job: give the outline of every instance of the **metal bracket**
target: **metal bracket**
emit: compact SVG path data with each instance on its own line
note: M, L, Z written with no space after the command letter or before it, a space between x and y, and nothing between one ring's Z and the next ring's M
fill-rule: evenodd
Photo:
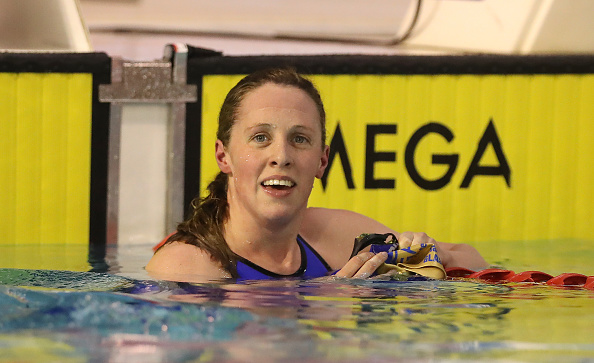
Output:
M185 62L182 70L176 69L169 60L160 60L162 61L144 62L138 62L122 61L121 66L121 75L114 74L116 79L112 79L112 85L99 85L99 101L104 102L131 103L148 102L152 103L157 102L163 103L192 102L196 102L197 98L197 85L185 85ZM185 56L187 60L187 52Z

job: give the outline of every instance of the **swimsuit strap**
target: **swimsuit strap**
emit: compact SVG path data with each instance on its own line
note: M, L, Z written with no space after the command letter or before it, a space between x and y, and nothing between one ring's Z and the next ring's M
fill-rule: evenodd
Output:
M314 249L298 234L297 239L298 243L304 247L306 253L307 259L307 267L303 277L309 277L309 278L325 276L333 270L329 265L319 253Z

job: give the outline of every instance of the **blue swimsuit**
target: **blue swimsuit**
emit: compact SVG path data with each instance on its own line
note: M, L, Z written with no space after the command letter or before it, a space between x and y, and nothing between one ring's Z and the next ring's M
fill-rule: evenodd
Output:
M278 278L289 278L293 277L304 278L314 278L328 275L331 270L330 266L326 262L302 237L298 235L297 240L301 253L301 265L295 273L288 275L277 274L267 270L240 256L238 258L236 268L240 280L258 280Z

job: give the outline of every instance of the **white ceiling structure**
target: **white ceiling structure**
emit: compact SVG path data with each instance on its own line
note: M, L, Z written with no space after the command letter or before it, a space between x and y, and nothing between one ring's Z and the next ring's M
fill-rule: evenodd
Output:
M150 60L161 57L165 44L180 42L221 51L228 55L297 54L391 54L496 53L503 54L594 53L594 21L594 1L590 0L284 0L30 0L23 1L0 0L0 49L44 51L99 51L133 60Z

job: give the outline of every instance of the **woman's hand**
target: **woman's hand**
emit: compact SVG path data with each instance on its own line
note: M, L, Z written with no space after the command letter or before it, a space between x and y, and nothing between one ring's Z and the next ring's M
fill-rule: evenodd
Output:
M385 262L388 256L387 252L381 252L377 254L370 252L361 252L349 260L334 276L352 278L366 278L371 276L377 269L381 265Z
M437 242L425 233L419 232L415 233L411 232L403 232L398 235L399 248L402 249L414 245L426 243L432 243L436 246L437 254L444 268L453 267L464 267L469 269L478 270L488 267L488 264L476 249L468 244L458 243L453 243Z
M424 232L402 232L397 235L399 245L399 249L409 248L410 247L416 245L426 244L431 243L435 245L438 243Z

